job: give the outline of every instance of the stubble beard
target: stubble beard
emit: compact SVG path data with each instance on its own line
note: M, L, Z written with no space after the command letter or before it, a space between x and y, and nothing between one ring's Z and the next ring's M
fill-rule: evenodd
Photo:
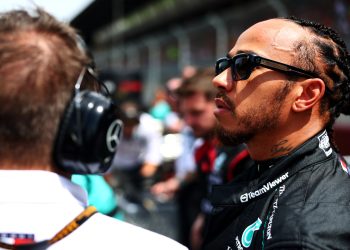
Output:
M242 114L238 115L235 110L236 110L234 103L229 100L227 96L220 96L227 102L225 103L229 102L230 107L232 111L231 115L237 124L235 130L223 127L218 121L217 123L216 130L216 134L218 138L224 145L229 146L234 146L243 143L249 143L249 141L257 135L263 132L270 131L278 128L278 123L282 108L282 104L290 90L290 85L286 83L286 85L274 94L275 98L271 100L271 104L267 105L261 105L256 107L252 107L247 110Z

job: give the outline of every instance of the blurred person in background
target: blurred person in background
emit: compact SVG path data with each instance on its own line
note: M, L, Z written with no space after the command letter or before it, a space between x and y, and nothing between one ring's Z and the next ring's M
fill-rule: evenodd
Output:
M133 101L126 101L120 105L121 115L121 119L124 125L123 134L122 138L112 164L109 180L114 179L111 184L115 186L113 182L117 181L117 189L119 189L127 201L143 206L143 202L145 187L145 180L154 176L162 163L161 144L162 146L162 131L160 123L148 114L142 111L137 103Z
M162 183L165 185L159 185L158 188L163 188L162 193L170 198L174 196L179 187L178 185L179 183L178 179L183 179L189 174L195 171L194 149L196 145L200 144L201 139L195 137L191 127L186 124L179 110L179 102L178 98L177 93L178 88L180 88L185 78L179 77L175 77L168 80L166 84L167 92L167 100L171 107L172 111L167 117L165 126L167 133L177 133L180 137L180 143L181 153L177 157L174 162L174 177Z
M191 176L196 170L196 165L194 157L194 151L196 146L202 143L202 138L196 138L190 126L186 124L179 109L179 99L177 95L177 91L181 86L185 80L193 76L196 72L197 68L191 65L188 65L183 68L181 76L170 78L166 83L167 100L172 110L167 116L165 120L165 128L164 133L177 133L180 135L181 143L180 142L181 153L176 158L173 165L174 171L174 177L159 182L151 189L157 196L159 198L167 200L173 198L176 193L179 189L181 181L187 177L185 176Z
M348 215L350 200L350 175L349 168L339 155L333 136L333 123L340 114L350 115L350 57L344 42L335 31L321 24L295 18L276 18L256 23L241 34L227 56L216 60L216 76L213 81L219 92L215 100L217 106L215 113L219 125L218 136L223 143L231 146L246 142L250 155L255 162L252 167L246 169L228 185L217 187L212 192L211 199L214 209L205 238L204 249L350 249L350 219Z
M167 80L164 88L160 88L156 90L155 96L149 112L153 117L161 121L164 127L163 134L171 133L177 133L181 131L184 126L183 119L180 117L178 107L178 101L176 97L176 91L182 84L183 80L189 78L195 74L197 68L191 65L187 65L182 69L182 73L180 77L173 77Z
M199 249L201 245L203 230L205 226L207 214L211 213L211 206L207 199L207 196L211 189L212 185L225 183L231 180L241 168L250 163L250 159L247 151L244 145L233 147L224 147L219 144L216 138L215 133L216 121L213 113L215 108L214 97L218 91L212 86L211 81L214 75L214 70L210 69L199 69L188 78L184 79L183 83L176 91L179 103L179 109L185 122L192 130L195 137L202 139L202 143L194 149L194 157L196 166L196 170L182 178L175 178L173 185L177 186L177 200L178 200L181 225L180 233L182 237L181 242L193 249ZM163 192L162 187L155 185L152 190L155 194Z
M180 187L181 180L192 174L196 171L196 166L194 156L194 151L195 145L199 145L201 143L201 139L195 137L191 127L185 123L182 116L179 111L179 100L176 92L183 82L183 78L179 77L169 78L166 84L167 94L167 100L173 111L166 117L165 133L179 133L181 141L180 143L181 153L176 158L173 163L173 177L160 181L153 186L150 190L161 200L167 200L172 199Z
M166 100L169 105L171 109L171 111L165 116L164 123L164 134L171 133L180 133L184 126L184 122L179 113L178 106L178 102L176 94L176 90L181 86L183 79L179 77L174 77L169 79L166 83Z
M149 114L154 118L162 122L163 125L167 116L171 111L171 108L168 102L167 103L166 90L163 88L157 88L155 92L154 98L149 109Z
M78 185L71 182L70 178L72 174L93 174L102 173L109 168L120 138L122 125L115 112L115 107L110 98L101 94L101 84L95 75L91 61L83 47L76 31L68 25L57 20L40 8L29 11L20 10L0 13L0 170L0 247L7 249L90 249L187 249L174 241L161 235L98 213L94 207L88 206L86 192Z

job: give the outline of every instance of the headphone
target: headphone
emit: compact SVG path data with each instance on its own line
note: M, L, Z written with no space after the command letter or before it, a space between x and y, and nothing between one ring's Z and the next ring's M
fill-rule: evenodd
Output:
M104 85L97 80L91 67L84 67L79 76L75 86L73 96L68 104L60 122L59 128L56 137L53 153L53 158L56 165L64 171L74 174L93 174L104 173L109 169L121 138L123 125L122 121L118 119L116 107L110 98L95 90L81 90L81 85L84 84L83 78L88 74L94 78L99 85Z

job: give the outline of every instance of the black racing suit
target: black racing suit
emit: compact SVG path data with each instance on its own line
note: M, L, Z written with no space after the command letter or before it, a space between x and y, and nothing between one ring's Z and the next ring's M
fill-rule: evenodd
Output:
M331 147L327 133L323 131L306 142L287 156L280 158L270 165L266 165L259 172L257 164L237 177L229 184L214 187L211 198L214 207L205 238L203 249L207 250L256 249L350 249L350 185L349 168L336 152Z

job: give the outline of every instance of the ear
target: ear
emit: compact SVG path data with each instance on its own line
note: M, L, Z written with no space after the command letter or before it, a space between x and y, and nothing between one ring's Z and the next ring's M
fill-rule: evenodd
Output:
M300 82L298 82L295 90L296 92L296 96L292 106L293 111L297 112L301 112L310 109L316 105L320 101L323 96L325 92L325 84L322 79L317 78L313 78Z

